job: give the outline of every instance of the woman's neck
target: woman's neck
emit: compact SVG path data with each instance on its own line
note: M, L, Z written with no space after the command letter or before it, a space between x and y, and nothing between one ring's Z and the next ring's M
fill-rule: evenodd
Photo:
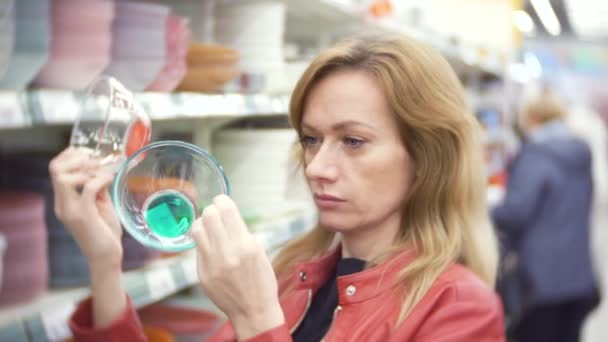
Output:
M341 250L342 258L356 258L368 261L387 251L394 242L400 228L401 218L400 214L396 213L379 224L370 225L370 226L357 228L351 231L341 233Z

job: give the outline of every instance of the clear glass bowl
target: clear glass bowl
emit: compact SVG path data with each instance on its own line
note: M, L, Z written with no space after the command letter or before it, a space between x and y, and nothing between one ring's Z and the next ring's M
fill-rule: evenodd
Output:
M150 142L151 130L151 120L140 104L134 100L133 94L116 79L108 76L101 76L90 84L82 101L79 116L76 120L72 130L70 145L75 147L89 150L92 157L100 158L103 162L116 168L130 156Z
M118 216L126 231L141 243L149 247L172 252L182 251L194 247L194 241L188 234L194 220L201 216L203 208L212 203L213 198L221 194L230 195L229 184L221 166L209 153L194 145L179 141L162 141L147 145L128 158L118 171L112 187L112 197Z

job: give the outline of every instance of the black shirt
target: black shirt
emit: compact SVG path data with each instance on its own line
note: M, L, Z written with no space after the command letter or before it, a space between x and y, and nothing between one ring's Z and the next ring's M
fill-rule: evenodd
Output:
M332 322L335 308L338 306L338 300L337 277L362 271L365 265L365 261L360 259L352 258L345 258L338 261L332 275L314 296L307 313L300 325L294 333L292 337L295 342L318 342L325 336Z

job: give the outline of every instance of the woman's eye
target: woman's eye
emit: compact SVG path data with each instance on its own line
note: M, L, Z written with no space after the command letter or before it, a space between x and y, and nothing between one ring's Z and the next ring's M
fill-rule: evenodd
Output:
M301 144L305 147L313 145L318 143L319 142L319 138L311 136L302 136L300 140Z
M365 141L361 139L350 137L345 137L343 140L344 144L349 147L353 147L354 148L359 147L364 144Z

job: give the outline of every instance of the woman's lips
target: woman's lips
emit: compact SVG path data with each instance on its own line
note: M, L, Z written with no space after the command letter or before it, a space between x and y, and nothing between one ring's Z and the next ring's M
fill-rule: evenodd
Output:
M315 193L314 198L315 203L319 209L334 209L338 207L343 203L347 201L338 197L326 194L316 194Z

